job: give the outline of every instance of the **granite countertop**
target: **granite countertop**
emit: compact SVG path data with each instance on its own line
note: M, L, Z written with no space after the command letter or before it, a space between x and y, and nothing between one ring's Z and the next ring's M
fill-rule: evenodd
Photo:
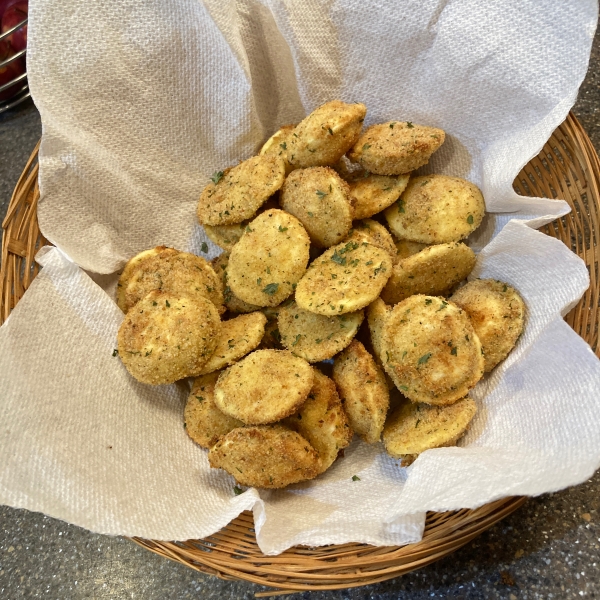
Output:
M362 588L325 592L306 592L286 596L291 599L308 598L312 600L355 599L421 599L434 597L531 599L600 597L600 470L588 481L576 487L528 500L524 506L457 552L434 564L396 579ZM148 600L199 598L253 598L255 593L269 589L249 583L224 581L199 573L146 551L129 540L98 535L40 514L0 506L0 599L43 598L55 600L142 598ZM3 218L13 189L25 163L41 134L39 115L32 103L28 103L0 116L0 211ZM597 32L589 70L574 110L597 148L600 152L600 36Z

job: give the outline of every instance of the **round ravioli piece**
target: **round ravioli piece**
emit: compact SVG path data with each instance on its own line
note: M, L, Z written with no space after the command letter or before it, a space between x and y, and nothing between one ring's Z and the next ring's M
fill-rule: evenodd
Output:
M295 167L307 167L333 165L354 145L359 136L366 113L366 105L358 103L347 104L338 100L334 100L319 107L298 124L287 141L288 160Z
M215 349L212 355L199 371L199 375L210 373L231 365L258 347L264 335L267 318L260 311L247 314L240 315L232 319L222 322Z
M408 173L428 163L431 156L442 144L445 139L445 132L440 129L419 125L414 125L410 122L391 121L369 127L360 137L347 155L350 160L358 163L369 172L380 175L399 175Z
M290 417L285 421L292 429L299 432L311 445L318 453L320 461L319 474L328 469L338 457L340 451L350 444L353 434L334 383L330 378L321 373L318 369L314 369L314 383L307 399L298 412Z
M229 253L233 247L240 239L252 219L248 219L239 223L228 225L218 225L216 226L204 225L204 229L209 239ZM257 215L271 208L278 208L278 204L271 198L257 211Z
M388 253L381 249L365 242L361 243L350 241L330 248L312 263L296 289L296 301L298 305L308 311L329 316L358 311L372 302L380 293L391 273L392 262Z
M505 359L516 343L523 330L525 313L525 305L521 297L514 288L503 282L489 279L485 280L478 279L468 283L457 291L451 298L453 302L466 311L480 340L484 355L484 371L489 372L500 362Z
M118 353L130 374L140 382L156 385L172 383L196 373L201 366L205 364L215 349L217 339L221 326L219 315L213 303L201 296L188 296L154 290L136 304L127 314L118 331Z
M220 313L224 312L223 301L223 288L220 280L209 262L198 256L162 246L141 253L129 261L119 279L117 290L117 305L126 313L140 300L153 290L159 290L176 294L196 295L207 298L216 306Z
M303 310L295 302L281 309L277 320L281 344L293 353L312 363L322 361L330 358L348 346L356 334L364 318L363 311L330 317Z
M262 147L259 153L261 155L272 155L280 157L285 161L285 171L286 176L295 168L289 163L288 156L288 142L296 126L297 125L284 125L269 138Z
M484 361L481 346L467 313L454 304L441 298L422 295L414 295L395 305L384 322L382 334L382 353L385 357L384 367L400 391L412 401L438 405L451 404L466 396L468 392L483 376Z
M316 450L298 433L280 425L249 427L235 429L222 437L210 450L208 455L209 463L212 468L222 468L235 478L240 485L272 489L280 488L316 477L319 472L320 461Z
M319 247L326 248L338 243L346 237L352 226L353 212L349 196L348 184L342 180L333 169L326 167L315 167L293 171L286 180L280 196L280 204L283 209L296 217L301 221L309 235L312 243Z
M475 402L467 396L448 406L434 406L404 402L399 408L394 411L386 422L383 432L383 442L388 454L394 458L402 459L402 466L407 466L413 462L419 454L429 449L455 445L459 438L465 434L477 410Z
M427 245L419 242L413 242L408 240L404 240L395 240L394 244L396 248L398 260L400 260L408 257L419 252L427 247Z
M306 231L299 220L281 210L273 209L263 213L253 220L239 242L234 247L230 255L227 270L228 283L235 295L245 302L263 307L276 306L292 294L295 287L305 273L309 258L310 241Z
M295 412L306 399L313 384L313 371L307 361L285 350L281 351L265 349L255 351L221 373L215 389L215 401L219 409L225 413L250 425L273 423Z
M348 347L334 359L333 378L343 401L345 410L352 428L366 443L377 443L380 439L389 406L389 393L383 371L378 367L374 359L359 341L354 340Z
M357 221L353 223L353 227L344 242L353 241L361 243L366 242L384 250L389 254L393 264L397 263L397 253L394 241L390 233L383 225L372 219L366 219L361 221Z
M213 226L235 224L251 218L266 201L272 195L282 187L285 176L285 166L284 161L281 157L268 155L254 157L242 162L236 166L214 174L211 182L204 189L200 197L197 209L197 217L200 224Z
M391 205L397 200L408 185L409 175L391 176L372 175L367 173L365 177L357 178L349 184L350 188L350 195L354 210L354 219L365 219L382 211Z
M214 389L219 373L216 372L201 376L195 380L184 410L184 424L189 437L203 448L210 448L217 442L219 437L228 433L234 429L245 426L242 422L225 414L217 408L214 402Z
M460 241L479 227L485 213L485 205L483 197L477 186L463 179L441 175L413 177L397 203L388 208L384 213L393 234L400 238L427 244L436 244Z
M212 260L212 265L215 271L221 278L223 289L223 295L226 308L232 313L241 314L254 312L261 309L261 307L245 302L237 297L228 285L227 276L227 268L229 261L229 253L225 252Z
M381 294L381 298L388 304L395 304L412 295L418 294L435 295L442 295L468 276L475 266L476 257L473 251L463 243L454 243L433 245L401 261L393 267L392 274Z
M370 334L371 342L374 352L374 357L382 367L383 364L382 351L382 332L384 323L391 310L391 307L387 306L381 298L378 298L368 306L367 313L367 320Z

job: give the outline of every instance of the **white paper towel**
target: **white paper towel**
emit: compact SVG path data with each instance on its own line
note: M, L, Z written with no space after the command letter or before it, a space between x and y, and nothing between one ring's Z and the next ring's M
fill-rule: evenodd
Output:
M44 135L40 155L40 224L45 235L60 248L44 252L42 271L0 332L0 502L53 515L97 532L163 539L204 538L244 510L254 508L258 541L263 552L273 554L299 543L313 545L356 541L398 545L420 539L426 510L472 507L509 494L537 494L580 482L600 463L599 387L600 365L587 345L560 319L589 285L586 267L564 245L531 229L568 211L565 202L518 197L510 187L517 172L538 151L572 105L586 68L597 16L596 2L491 3L480 0L411 2L230 0L84 3L80 0L31 0L28 58L29 85L42 116ZM198 252L205 237L194 216L198 194L212 172L253 155L262 141L282 124L297 122L316 106L333 98L361 101L368 106L367 124L395 118L445 128L448 140L424 170L467 177L482 188L490 215L470 242L481 253L473 276L495 277L513 284L523 295L528 307L527 329L509 359L475 388L479 412L461 447L426 452L407 470L374 447L355 440L341 461L319 479L280 491L233 493L233 478L208 467L206 452L194 445L183 432L182 407L188 390L182 385L151 387L132 381L112 352L121 315L107 291L115 277L89 276L79 268L111 275L134 253L161 243Z

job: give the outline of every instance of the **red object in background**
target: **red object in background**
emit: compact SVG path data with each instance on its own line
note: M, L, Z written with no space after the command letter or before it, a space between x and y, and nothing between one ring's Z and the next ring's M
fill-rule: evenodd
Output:
M4 12L0 4L0 14L1 18L0 33L4 33L17 25L27 18L28 14L28 2L25 0L4 0ZM26 24L6 38L12 49L13 53L15 53L25 49L27 44L27 24Z
M24 62L21 57L11 62L4 67L0 67L0 86L2 86L25 72ZM0 40L0 63L7 59L14 53L6 40ZM19 82L0 93L0 101L7 99L14 95L24 84L24 82Z

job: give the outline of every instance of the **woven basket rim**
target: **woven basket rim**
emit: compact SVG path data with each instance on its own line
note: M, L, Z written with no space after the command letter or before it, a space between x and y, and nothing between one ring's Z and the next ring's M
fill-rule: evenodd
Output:
M450 554L515 510L527 500L523 497L508 497L472 510L466 509L441 513L428 513L424 538L418 543L397 547L378 547L357 543L350 543L311 548L296 546L277 556L263 556L255 541L252 514L246 511L221 530L203 540L189 540L185 542L163 542L132 537L136 543L154 552L200 571L226 579L242 579L288 592L356 587L383 581L422 567ZM514 190L523 195L565 199L573 209L570 214L542 228L543 232L563 241L584 260L590 271L591 286L576 307L567 315L566 320L590 345L599 358L598 325L600 318L600 160L589 138L571 112L549 139L540 153L529 162L515 179ZM37 204L39 199L37 153L40 147L38 142L15 188L3 225L2 258L0 273L0 324L5 320L40 270L34 259L37 250L46 243L37 225Z

